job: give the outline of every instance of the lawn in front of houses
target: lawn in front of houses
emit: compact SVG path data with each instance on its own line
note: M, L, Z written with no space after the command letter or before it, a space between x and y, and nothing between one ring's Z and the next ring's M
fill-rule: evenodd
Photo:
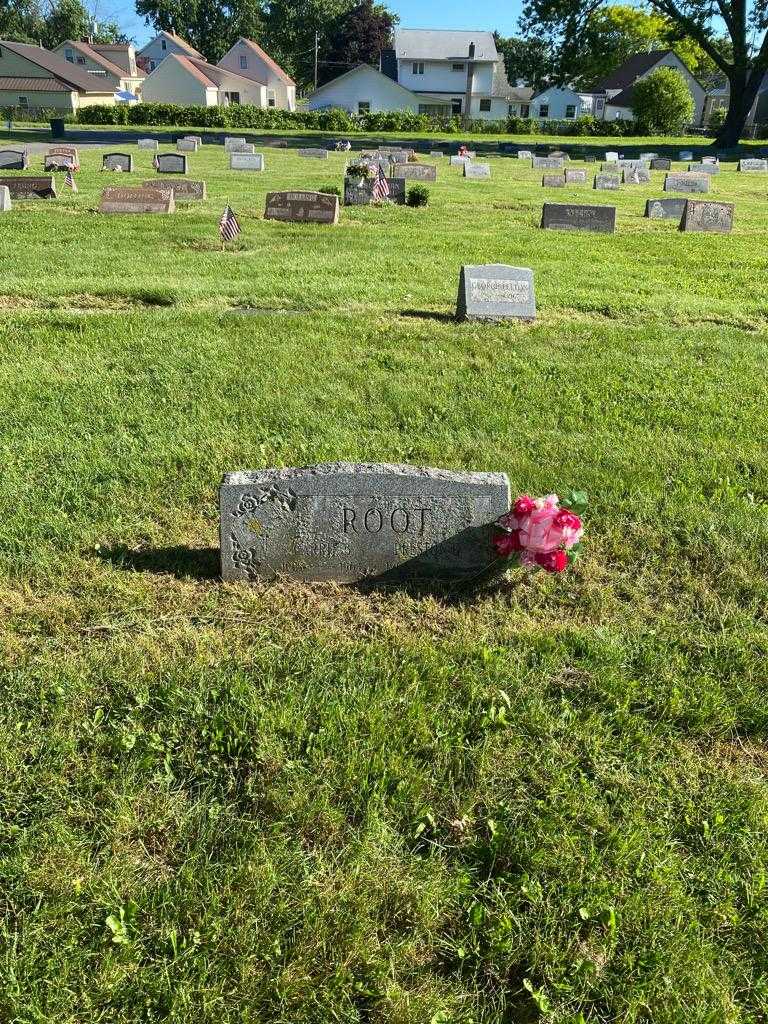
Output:
M268 148L264 173L230 173L222 147L190 154L190 177L207 181L208 198L166 217L98 215L100 189L153 179L152 153L133 148L134 174L101 174L101 151L82 151L77 195L58 184L59 199L18 203L0 218L0 466L0 1019L12 1022L117 1022L489 1024L499 1022L751 1022L768 1013L766 566L768 524L766 247L768 180L724 164L709 197L737 204L732 235L689 234L643 216L645 199L662 197L663 174L614 194L579 186L548 190L526 162L491 156L492 180L469 181L443 160L427 207L344 208L337 227L263 221L266 191L341 186L345 155L318 162ZM280 582L224 586L217 577L217 486L224 471L340 460L377 461L508 472L514 493L589 492L583 556L564 577L514 572L501 588L472 595ZM493 262L533 269L539 314L534 325L453 322L460 265ZM540 230L542 201L616 204L615 236ZM239 239L222 252L216 222L229 201L243 225Z

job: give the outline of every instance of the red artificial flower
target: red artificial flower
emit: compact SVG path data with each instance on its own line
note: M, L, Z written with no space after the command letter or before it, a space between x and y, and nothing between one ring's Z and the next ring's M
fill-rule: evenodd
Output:
M494 542L497 552L500 556L508 557L522 549L519 529L513 531L504 533L499 535L494 538Z
M536 563L542 567L547 571L553 573L563 572L567 568L568 562L568 556L565 550L559 549L554 551L543 553L537 553L535 556Z
M513 511L518 518L524 518L530 515L536 508L536 502L529 495L523 495L518 497L513 506Z
M582 523L580 517L567 509L563 508L559 510L554 518L554 525L561 529L576 531L582 529Z

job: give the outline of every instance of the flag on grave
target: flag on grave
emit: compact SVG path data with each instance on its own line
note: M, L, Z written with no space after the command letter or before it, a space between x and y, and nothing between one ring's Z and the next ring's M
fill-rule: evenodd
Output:
M231 207L227 205L223 213L219 223L219 232L223 242L234 240L239 234L241 229L237 219Z
M75 193L78 191L74 176L73 170L70 166L67 171L64 184L68 187Z
M386 198L390 195L390 188L386 177L380 165L379 165L374 185L372 191L372 198L378 200Z

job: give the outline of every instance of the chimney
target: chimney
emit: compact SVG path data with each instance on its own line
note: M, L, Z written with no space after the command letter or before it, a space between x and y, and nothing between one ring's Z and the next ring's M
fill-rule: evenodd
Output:
M475 55L475 43L472 41L469 46L466 87L464 107L464 115L463 119L465 128L469 128L469 123L471 116L471 100L473 81L473 63Z

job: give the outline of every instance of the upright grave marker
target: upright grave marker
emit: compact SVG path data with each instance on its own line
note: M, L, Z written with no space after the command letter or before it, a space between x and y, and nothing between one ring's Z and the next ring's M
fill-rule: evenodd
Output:
M230 151L229 156L229 164L230 170L261 171L265 170L264 154L260 153L248 153L237 151Z
M220 489L220 536L223 580L250 580L282 574L298 579L355 582L371 579L473 579L494 561L493 523L510 508L509 478L499 473L463 473L401 465L333 463L300 468L279 469L225 474Z
M199 147L198 143L195 139L189 138L183 138L178 140L177 139L176 147L178 152L197 152Z
M615 233L616 207L604 205L600 206L577 204L544 203L542 213L541 227L549 229L572 230L580 230L601 233Z
M565 187L566 182L565 175L561 173L562 174L546 174L542 175L542 187L559 188Z
M680 226L680 231L730 233L733 226L734 204L718 202L693 200L687 200Z
M306 191L285 191L267 193L264 218L284 221L329 224L337 224L339 217L339 205L338 196L322 193Z
M664 192L675 191L694 193L705 193L709 191L710 183L710 178L706 175L697 175L684 172L666 174L664 184Z
M327 160L328 158L328 151L320 148L301 148L297 150L297 156L305 158Z
M5 150L0 150L0 170L28 170L28 156L26 150L7 149Z
M768 172L768 159L747 158L745 159L740 159L738 163L738 172ZM2 156L1 152L0 157Z
M481 179L486 180L491 178L491 169L489 163L471 161L464 164L463 175L466 178L479 180Z
M693 152L689 150L683 150L679 151L678 158L680 161L685 162L693 160Z
M449 159L450 165L455 166L461 166L471 162L471 158L464 156L452 155Z
M599 190L619 190L621 183L621 177L619 174L599 173L594 176L594 189Z
M565 178L566 184L586 184L586 171L581 169L566 169L565 174Z
M634 185L646 184L650 183L650 174L648 169L636 167L631 169L624 169L623 174L623 184Z
M536 309L532 270L500 264L466 265L461 267L457 305L457 318L472 320L536 319Z
M408 180L433 181L437 181L437 167L434 165L411 163L397 163L392 166L391 177Z
M670 159L658 157L650 161L650 169L657 171L671 171L672 162Z
M73 169L79 166L79 158L76 147L60 147L59 148L49 149L44 158L44 171Z
M0 212L9 212L12 208L12 204L10 192L7 186L0 186Z
M32 176L14 176L10 177L0 177L0 187L4 186L8 188L11 198L19 200L56 198L55 179L51 176L36 177Z
M532 165L533 169L552 170L563 170L565 161L562 157L544 157L532 156Z
M225 137L224 144L224 148L225 152L241 152L243 146L247 145L246 137Z
M145 138L138 140L137 145L138 149L157 152L159 148L159 142L154 139Z
M688 171L692 173L707 174L713 175L720 173L720 165L709 160L706 160L698 163L689 163L688 167Z
M131 155L126 153L109 153L102 156L102 170L109 171L116 171L133 172L133 159Z
M122 188L113 186L105 188L102 192L99 208L99 212L104 214L123 213L149 213L168 214L174 212L175 206L173 191L168 190L131 187Z
M374 179L370 178L364 179L357 177L345 177L344 186L344 205L348 206L359 205L370 205L373 200ZM406 180L402 178L386 178L389 188L388 201L398 205L404 205L406 200Z
M171 194L176 202L203 200L207 199L207 191L206 182L180 178L166 181L156 179L142 182L142 188L157 191L164 195Z
M663 198L661 199L650 199L646 201L645 217L651 219L668 219L675 220L679 223L685 208L687 200L683 198Z
M517 158L523 160L532 160L534 155L532 151L528 150L519 150L517 153Z
M156 169L159 174L187 174L188 170L188 163L186 154L182 153L176 153L166 152L156 154Z

